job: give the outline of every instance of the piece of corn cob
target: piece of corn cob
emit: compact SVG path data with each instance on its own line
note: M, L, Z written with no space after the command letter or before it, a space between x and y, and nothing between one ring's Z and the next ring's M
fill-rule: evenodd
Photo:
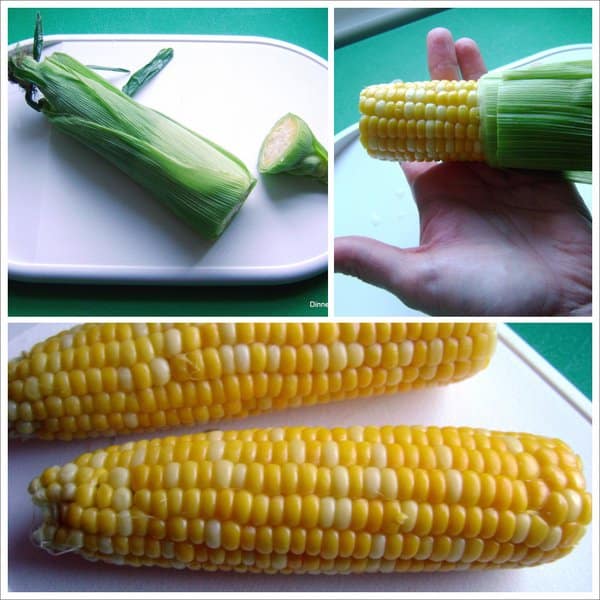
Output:
M250 415L274 409L403 391L460 380L484 368L492 355L496 339L495 325L484 323L204 323L196 324L124 323L86 324L52 337L8 365L8 426L11 435L66 439L144 431Z
M493 166L568 171L591 171L592 151L592 90L591 61L578 61L490 73L475 81L428 81L408 83L398 82L370 86L361 91L359 107L362 114L359 125L361 142L371 156L385 160L404 161L484 161Z
M524 433L493 432L472 428L400 426L354 426L346 428L293 427L205 433L134 442L86 453L68 464L48 468L28 486L34 503L44 509L45 519L32 539L50 553L76 552L87 559L119 564L274 573L433 571L523 567L551 562L571 552L591 519L591 496L586 491L580 458L562 441Z
M264 174L271 174L284 173L313 178L327 185L328 181L328 153L324 146L319 142L306 122L295 114L288 113L278 120L267 135L263 142L259 153L258 166L260 172Z

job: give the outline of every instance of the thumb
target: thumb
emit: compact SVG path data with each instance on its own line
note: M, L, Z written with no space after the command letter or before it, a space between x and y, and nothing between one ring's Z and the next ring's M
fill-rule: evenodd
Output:
M370 238L357 236L336 237L334 248L334 255L335 271L357 277L366 282L389 291L397 296L409 306L416 309L420 309L423 282L427 280L428 261L426 251L421 248L401 249Z

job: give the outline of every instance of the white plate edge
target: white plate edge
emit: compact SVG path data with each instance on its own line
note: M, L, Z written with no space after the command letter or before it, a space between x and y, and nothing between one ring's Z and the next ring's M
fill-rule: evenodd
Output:
M498 339L514 354L519 358L550 386L575 410L591 425L592 421L592 404L584 394L547 360L506 324L498 324Z
M294 44L274 38L262 36L217 35L172 34L56 34L44 36L44 51L48 47L64 42L124 41L145 41L211 42L257 43L278 46L304 55L328 69L328 61L309 50ZM13 52L19 44L25 48L32 46L34 38L30 38L8 45L8 53Z
M94 265L87 267L79 265L75 266L65 265L60 266L17 262L9 258L7 262L9 275L12 280L33 283L74 283L103 285L114 283L126 283L132 285L150 285L154 284L185 285L193 284L197 286L217 284L221 286L283 284L292 283L316 276L326 271L328 262L328 255L325 251L304 261L282 265L257 267L249 266L209 267L152 267L117 265ZM41 275L40 268L46 269Z

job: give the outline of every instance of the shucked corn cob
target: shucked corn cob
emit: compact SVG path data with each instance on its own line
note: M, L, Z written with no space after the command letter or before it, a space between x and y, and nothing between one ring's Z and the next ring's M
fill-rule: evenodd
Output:
M537 169L590 171L592 158L592 93L591 60L538 66L487 74L478 81L430 81L409 83L397 82L366 87L360 94L360 140L371 156L382 159L398 161L485 161L493 166Z
M360 122L361 141L371 156L382 159L410 161L443 160L483 160L483 151L480 139L480 114L477 90L478 81L430 81L410 83L402 82L371 86L361 91L360 108L362 115Z
M494 324L479 323L214 323L192 324L127 323L85 324L35 345L29 353L8 363L8 418L11 435L66 439L143 431L244 416L282 408L406 390L461 380L486 367L493 352L496 338Z
M75 552L89 559L119 564L277 573L433 571L521 567L549 562L568 554L583 535L591 517L591 496L586 492L580 459L561 441L524 433L491 432L466 428L356 426L336 429L297 427L209 433L136 442L85 453L71 463L46 469L29 487L33 502L44 509L45 519L32 538L48 552Z

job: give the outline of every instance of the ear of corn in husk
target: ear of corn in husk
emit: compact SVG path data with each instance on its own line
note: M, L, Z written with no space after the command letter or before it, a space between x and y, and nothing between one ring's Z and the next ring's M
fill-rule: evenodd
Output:
M232 154L155 110L140 105L91 70L64 53L54 53L39 63L29 56L18 54L9 58L9 73L12 80L29 89L34 86L44 95L37 105L55 127L95 151L120 169L155 196L179 217L204 236L211 239L219 236L241 207L256 182L244 164Z
M328 180L328 153L316 138L306 122L296 115L289 113L277 121L263 142L259 155L259 171L264 174L284 173L315 178L322 183L327 184Z
M131 433L251 415L291 407L399 392L462 380L485 368L494 352L496 337L494 323L311 323L110 323L82 325L40 343L8 365L8 419L10 436L68 439Z
M346 428L290 427L206 433L133 442L87 452L65 465L48 467L28 486L33 502L44 510L44 521L33 533L33 541L50 553L73 552L91 560L124 565L268 573L339 573L471 570L527 567L551 562L571 553L591 520L592 500L586 489L580 458L562 441L529 434L454 427L354 426Z
M592 61L574 61L552 64L540 65L488 73L476 81L435 81L408 83L398 82L367 87L360 96L360 136L363 144L371 156L387 160L420 161L484 161L495 167L503 167L562 171L569 179L591 182L592 148Z

